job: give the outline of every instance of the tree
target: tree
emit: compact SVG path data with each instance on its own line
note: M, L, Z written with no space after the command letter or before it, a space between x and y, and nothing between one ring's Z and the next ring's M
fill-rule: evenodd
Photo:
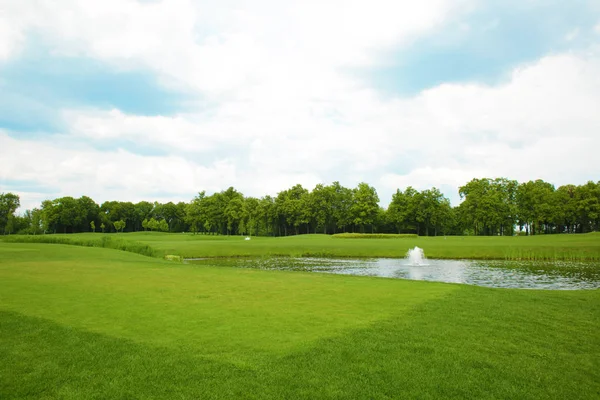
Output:
M77 221L79 224L74 227L75 230L80 231L86 231L89 225L91 228L91 222L95 222L99 217L100 208L98 204L89 197L83 196L76 200L77 216ZM92 228L93 231L96 228Z
M244 215L243 219L244 223L245 231L251 235L258 235L258 229L260 218L260 204L259 199L253 197L249 197L244 200L243 215Z
M9 222L12 226L12 219L16 210L20 207L20 198L18 195L11 193L0 193L0 230L5 231Z
M579 186L576 191L577 209L577 215L579 222L581 232L585 232L598 231L600 228L600 181L596 183L589 181L584 185Z
M333 218L333 207L334 191L332 186L325 186L322 184L317 184L311 194L312 200L312 204L314 212L313 216L315 224L315 228L321 228L323 233L326 234L328 229L332 224Z
M130 225L131 231L134 227L132 222L137 220L136 212L136 208L132 202L107 201L100 206L100 219L104 222L106 226L114 225L114 222L122 220L126 222L127 225Z
M424 227L425 235L430 235L432 229L437 237L438 231L447 225L451 208L449 199L445 198L438 188L432 187L434 188L422 191L416 198L418 202L416 206L416 219L417 223Z
M164 204L155 203L154 214L157 220L164 219L169 226L168 230L181 231L184 225L183 226L185 215L185 210L172 202L169 202Z
M159 222L153 217L148 221L147 225L148 227L151 231L160 229L159 228Z
M126 225L126 222L123 220L118 220L120 221L116 221L113 223L115 228L117 231L118 233L119 229L122 233Z
M308 216L303 207L303 197L308 194L308 190L298 184L289 189L279 192L275 200L275 206L276 206L279 223L284 229L284 235L288 235L288 228L294 228L295 234L299 234L299 226L308 223Z
M371 230L373 233L373 225L379 209L378 202L379 204L379 198L374 187L369 186L367 183L362 182L358 184L357 188L353 190L353 201L350 210L353 218L352 223L360 227L362 233L364 230L365 225L371 225Z
M472 226L474 234L492 235L497 234L512 234L513 229L516 222L516 205L515 200L518 183L516 181L503 178L489 179L491 178L483 178L481 179L473 179L465 185L459 188L459 194L464 200L460 207L461 211L466 223Z
M334 233L335 233L337 228L345 231L346 227L352 224L352 216L350 211L353 200L353 195L352 190L343 186L336 180L331 186L332 194L333 195L332 202Z
M103 234L104 232L105 234L105 231L106 225L103 223L102 222L100 226Z
M20 223L20 227L18 232L24 234L31 234L35 235L43 232L41 218L41 210L34 208L34 209L25 211L22 218L22 222Z
M169 231L169 225L165 219L161 219L158 224L158 228L160 231L167 232Z
M262 231L264 235L273 236L277 235L278 229L279 229L277 212L275 204L275 199L269 195L263 197L259 200L258 211L258 217L262 226Z
M133 228L136 231L142 229L147 230L147 226L143 226L143 221L147 221L151 216L154 208L154 204L150 202L146 201L140 201L134 205L134 212L135 216L133 222L132 220Z
M559 187L554 194L555 211L553 215L553 222L557 227L557 232L560 233L566 232L567 233L574 233L578 231L579 223L577 208L577 192L578 188L574 185L565 185Z
M96 222L92 221L90 222L90 226L93 232L95 233L96 225L95 227L95 223Z
M402 233L417 232L416 211L416 206L415 197L418 193L413 187L409 186L403 192L398 189L393 195L387 211L387 218L389 222L395 226L397 233Z
M553 203L555 189L553 185L542 180L538 179L539 180L526 182L519 185L516 193L517 213L520 226L525 226L527 234L550 233L550 229L551 222L555 213L555 206Z

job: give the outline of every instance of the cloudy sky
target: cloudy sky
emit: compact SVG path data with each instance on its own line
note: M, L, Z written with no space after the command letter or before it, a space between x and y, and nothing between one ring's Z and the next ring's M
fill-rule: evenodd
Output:
M363 180L376 188L385 207L396 189L437 187L457 205L459 187L475 177L505 177L521 181L543 179L557 185L600 180L600 2L596 0L406 0L288 0L100 0L0 0L0 191L20 194L23 209L38 206L43 199L87 195L100 203L106 200L190 201L201 189L211 193L233 186L248 196L273 195L298 183L310 189L318 183L337 181L351 188Z

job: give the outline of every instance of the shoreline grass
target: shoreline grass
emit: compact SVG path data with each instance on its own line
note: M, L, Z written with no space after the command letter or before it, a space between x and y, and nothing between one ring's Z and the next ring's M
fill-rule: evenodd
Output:
M2 241L8 243L36 243L57 244L78 246L87 247L93 247L106 248L124 251L151 257L157 257L161 255L157 250L146 244L135 241L127 240L121 237L116 237L113 235L92 236L88 235L10 235L2 238Z

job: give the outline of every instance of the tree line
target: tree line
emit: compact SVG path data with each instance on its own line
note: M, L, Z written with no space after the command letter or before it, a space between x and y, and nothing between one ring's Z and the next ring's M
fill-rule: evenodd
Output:
M280 192L275 196L247 197L233 187L208 195L204 190L188 203L182 202L175 203L106 201L100 205L86 195L79 198L65 197L43 201L40 207L25 211L22 215L14 214L20 205L19 196L12 193L0 193L0 232L28 234L89 232L134 232L146 230L221 235L286 236L307 233L320 233L329 234L347 232L392 233L416 233L420 235L494 235L570 233L581 233L600 230L600 182L590 181L583 185L566 185L556 188L550 183L539 180L522 183L504 178L483 178L472 180L459 188L461 205L452 207L449 200L435 187L420 191L410 187L394 192L387 210L379 206L379 198L375 188L363 182L352 188L343 187L338 181L328 185L318 184L312 190L296 185Z

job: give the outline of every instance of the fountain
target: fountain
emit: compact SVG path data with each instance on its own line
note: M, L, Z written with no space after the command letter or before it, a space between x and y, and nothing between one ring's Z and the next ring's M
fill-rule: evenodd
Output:
M406 257L409 264L407 265L417 266L421 266L428 265L425 262L426 258L425 258L423 249L420 248L415 246L414 248L409 250L407 253Z

